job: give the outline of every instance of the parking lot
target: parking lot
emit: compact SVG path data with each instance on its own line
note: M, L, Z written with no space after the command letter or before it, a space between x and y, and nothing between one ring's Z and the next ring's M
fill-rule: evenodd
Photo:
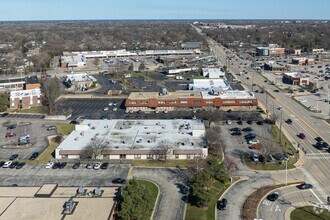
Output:
M269 124L257 125L255 120L252 124L248 124L244 120L242 125L238 125L237 121L232 121L232 124L228 125L228 124L224 122L220 122L213 126L219 126L220 130L220 138L223 143L225 153L227 158L235 160L238 167L238 169L242 170L246 169L242 162L243 157L247 154L251 155L251 154L255 153L259 155L262 154L269 153L274 154L278 153L282 153L280 148L275 141L270 131L271 127ZM250 133L256 134L253 140L257 140L263 147L260 149L249 149L250 144L245 140L244 136ZM240 135L231 135L235 132L229 130L234 128L238 128L242 130ZM249 132L242 131L244 130L242 129L247 127L249 127L253 130Z
M39 119L25 118L18 118L14 119L5 117L0 119L0 134L1 132L0 141L0 154L2 159L7 159L13 154L19 154L18 159L25 159L29 157L34 151L41 152L48 146L47 137L48 136L57 134L56 130L47 131L47 127L53 123ZM22 135L27 135L27 133L30 137L30 145L18 145L18 138ZM17 126L13 129L6 129L8 124ZM16 135L12 137L5 137L6 133L12 133Z
M88 169L85 168L86 164L82 164L78 169L72 169L72 164L68 164L65 168L61 169L46 169L44 165L31 165L27 164L21 169L0 168L0 174L1 178L0 183L1 186L10 186L16 184L19 186L40 186L46 183L55 183L61 186L109 186L113 185L112 180L116 178L121 178L126 179L129 168L129 165L115 165L111 164L108 168L104 170L102 169L98 170Z

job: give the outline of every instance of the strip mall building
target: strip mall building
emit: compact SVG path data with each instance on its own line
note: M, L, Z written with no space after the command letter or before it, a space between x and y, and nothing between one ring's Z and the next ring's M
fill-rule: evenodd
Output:
M132 92L127 99L125 104L126 110L139 111L139 110L146 111L150 111L154 110L165 111L165 110L169 111L173 110L177 108L196 108L213 107L220 108L224 110L254 110L258 106L258 102L255 96L252 92L240 91L226 91L222 93L205 91L178 91L176 92L159 92Z

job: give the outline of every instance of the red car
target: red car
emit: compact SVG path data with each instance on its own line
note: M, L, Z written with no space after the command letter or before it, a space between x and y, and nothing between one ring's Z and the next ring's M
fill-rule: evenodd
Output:
M299 138L303 139L307 138L306 137L304 133L300 133L298 136Z
M13 137L17 135L14 133L7 133L6 132L5 137Z
M261 149L263 146L259 143L255 144L253 144L248 147L251 149Z

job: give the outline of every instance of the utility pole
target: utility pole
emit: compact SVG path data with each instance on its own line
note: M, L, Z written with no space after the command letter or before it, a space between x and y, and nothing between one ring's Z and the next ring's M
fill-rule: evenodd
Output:
M281 106L280 109L279 109L281 113L280 124L280 145L282 145L282 123L283 119L282 121L283 117L283 109Z
M266 95L266 117L268 120L268 98L267 89L266 91L264 86L263 89Z

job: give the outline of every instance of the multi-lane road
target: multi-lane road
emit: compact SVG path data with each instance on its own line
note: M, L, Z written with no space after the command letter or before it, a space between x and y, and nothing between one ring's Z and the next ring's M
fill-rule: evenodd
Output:
M262 75L250 67L250 62L240 58L234 53L203 34L198 28L197 31L205 37L218 60L223 65L227 65L229 71L235 74L246 70L248 74L243 74L243 76L235 76L241 81L243 86L248 90L252 91L258 87L263 88L266 92L262 94L260 93L255 93L260 105L265 108L267 102L267 108L270 114L275 114L281 120L281 114L282 116L282 124L285 135L289 137L296 148L300 144L300 150L304 149L306 154L302 153L301 161L303 165L300 168L301 172L306 176L310 183L314 185L315 191L323 203L326 203L327 196L330 196L330 180L329 176L330 164L330 154L327 152L318 150L312 145L316 143L315 137L320 137L324 140L330 143L330 125L315 113L313 113L303 108L296 102L292 98L292 94L280 92L273 92L278 89L273 85L269 84ZM302 140L297 135L301 132L306 135L306 139ZM291 125L284 122L288 118L292 119L293 123ZM281 106L282 112L277 109ZM255 83L255 87L251 85Z

